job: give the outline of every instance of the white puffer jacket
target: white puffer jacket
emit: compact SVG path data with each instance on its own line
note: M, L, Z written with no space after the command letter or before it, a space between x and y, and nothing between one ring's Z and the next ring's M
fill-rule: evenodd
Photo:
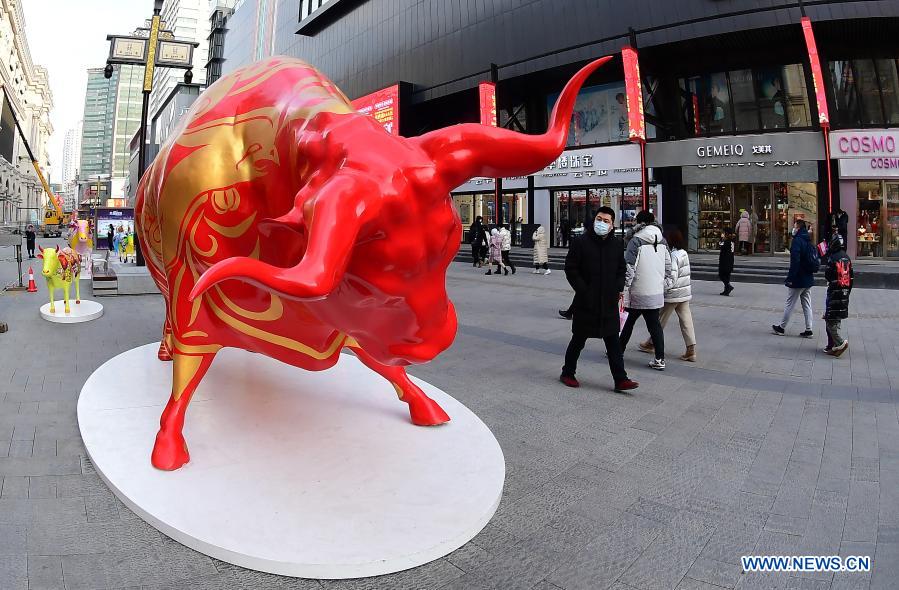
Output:
M666 290L664 298L665 303L678 303L688 301L692 299L691 286L691 275L689 258L687 252L681 249L674 249L670 250L671 264L673 278L671 286Z
M666 242L659 227L653 224L635 226L634 233L627 246L625 256L627 271L625 289L626 306L633 309L658 309L663 307L665 300L665 293L672 280L671 260Z
M533 255L534 265L540 265L548 262L548 247L546 235L544 226L540 226L533 234L533 240L534 244Z
M510 231L504 227L499 228L499 232L502 238L502 251L511 251L511 241L512 236Z

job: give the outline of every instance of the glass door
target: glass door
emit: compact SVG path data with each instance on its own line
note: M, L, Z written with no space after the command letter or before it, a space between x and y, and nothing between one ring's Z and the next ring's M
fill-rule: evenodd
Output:
M753 251L756 253L771 253L771 245L773 210L771 196L771 186L767 184L757 184L753 186L753 201L750 212L750 218L753 223Z
M899 258L899 183L886 183L885 188L886 203L885 201L884 230L885 256L889 258Z

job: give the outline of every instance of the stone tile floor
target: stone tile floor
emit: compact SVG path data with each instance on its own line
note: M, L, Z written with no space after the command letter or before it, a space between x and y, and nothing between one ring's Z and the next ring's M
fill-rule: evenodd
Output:
M473 541L444 558L415 569L380 578L334 581L281 578L232 566L187 549L147 525L121 504L97 477L81 445L75 413L78 392L86 377L109 357L158 337L162 301L156 296L105 298L106 316L87 325L59 326L42 321L36 312L44 294L0 294L0 317L11 325L0 342L0 589L184 588L189 589L267 588L388 589L392 588L683 589L747 588L899 588L899 342L899 291L855 290L848 330L852 349L839 360L822 355L823 324L817 320L815 340L797 339L801 318L795 315L787 337L770 336L770 324L778 318L784 290L777 286L740 284L731 298L718 297L719 284L697 282L694 308L701 361L692 365L675 360L683 348L675 321L667 329L669 368L663 374L645 368L649 356L632 350L625 355L630 373L642 384L634 395L614 395L599 342L590 341L581 361L579 390L566 389L556 381L570 325L555 315L571 298L562 273L536 277L524 269L513 277L486 277L463 264L454 264L447 285L459 311L460 329L454 346L433 363L411 370L466 403L492 428L507 458L507 478L503 500L494 519ZM739 563L741 554L872 555L875 569L869 574L742 574ZM0 280L14 275L7 262L0 262ZM820 306L824 290L816 290L812 301Z

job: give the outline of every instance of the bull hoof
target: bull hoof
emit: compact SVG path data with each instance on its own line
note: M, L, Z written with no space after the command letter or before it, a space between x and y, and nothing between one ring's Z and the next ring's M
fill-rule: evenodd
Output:
M418 400L414 403L410 404L410 414L412 423L418 426L435 426L449 422L450 418L446 413L436 402L429 398L426 398L422 400Z
M173 359L167 348L164 343L161 342L159 347L157 356L160 361L172 361Z
M188 462L190 458L185 440L180 433L174 434L170 434L160 431L157 435L151 457L151 462L154 467L161 470L171 471L178 469Z
M80 300L76 300L75 302L76 304L80 304L81 302Z

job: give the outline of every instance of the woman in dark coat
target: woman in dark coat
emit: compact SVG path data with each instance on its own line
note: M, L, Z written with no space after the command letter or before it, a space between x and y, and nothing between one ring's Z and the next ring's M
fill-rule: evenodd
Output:
M619 330L619 304L625 283L626 269L623 244L613 231L615 216L615 211L607 207L600 207L595 213L588 208L584 234L571 242L565 263L566 278L576 292L573 307L572 338L567 349L560 381L571 387L579 387L575 375L579 356L589 338L602 338L606 346L610 368L615 382L615 391L622 391L636 388L637 384L629 379L624 367L623 355L618 338Z
M470 243L474 268L482 266L484 255L483 257L482 251L487 245L486 233L482 222L483 220L482 216L477 216L474 222L470 227L468 236Z
M824 317L828 339L828 343L824 350L825 353L838 357L848 349L849 342L840 336L841 321L848 318L849 299L854 280L854 273L851 261L844 249L842 237L838 234L834 234L830 239L826 262L825 277L828 283Z

